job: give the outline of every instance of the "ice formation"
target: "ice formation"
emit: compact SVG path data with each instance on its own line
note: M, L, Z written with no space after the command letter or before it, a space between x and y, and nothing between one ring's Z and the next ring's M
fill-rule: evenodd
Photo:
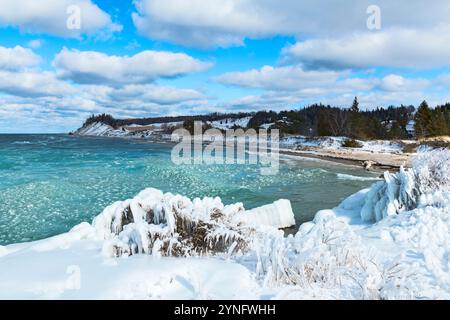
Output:
M280 200L276 201L272 204L267 205L243 212L236 214L235 220L243 222L250 225L252 224L261 225L278 228L287 228L296 225L295 220L292 209L290 201L285 199Z
M365 203L361 211L361 216L364 221L372 222L379 221L386 217L417 208L423 206L444 206L448 203L450 196L450 150L436 150L424 153L421 153L414 159L412 168L408 169L401 168L399 173L392 174L387 171L384 175L384 180L374 184L367 195Z
M93 226L102 239L106 240L102 251L109 256L121 256L141 253L157 255L181 257L222 253L232 254L246 251L258 228L268 225L271 229L295 226L295 220L289 200L280 200L271 205L248 211L240 203L224 206L219 198L208 198L191 200L185 197L168 193L164 194L160 191L155 189L146 189L134 198L121 202L117 202L105 209L93 222Z

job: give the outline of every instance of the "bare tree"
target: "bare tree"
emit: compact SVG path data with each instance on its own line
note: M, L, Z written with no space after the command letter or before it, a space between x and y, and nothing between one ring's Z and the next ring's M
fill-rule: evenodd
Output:
M333 136L346 135L349 133L348 126L349 121L348 112L345 110L338 110L340 111L330 113L328 116L328 124L333 135Z

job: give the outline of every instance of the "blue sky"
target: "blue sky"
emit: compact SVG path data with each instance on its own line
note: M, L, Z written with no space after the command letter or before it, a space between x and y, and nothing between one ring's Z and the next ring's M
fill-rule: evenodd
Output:
M449 101L450 71L450 2L435 0L432 5L423 1L358 1L228 0L122 0L1 0L0 5L0 132L65 132L77 128L89 114L106 112L118 117L132 117L273 109L277 110L299 108L312 103L320 102L347 107L357 95L363 108L405 104L418 105L424 98L433 105ZM68 21L76 25L68 29Z

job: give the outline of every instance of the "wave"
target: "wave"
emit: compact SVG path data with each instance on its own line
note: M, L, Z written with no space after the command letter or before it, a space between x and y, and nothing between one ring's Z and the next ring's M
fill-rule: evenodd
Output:
M33 143L29 141L15 141L10 144L17 145L28 145Z
M379 181L380 179L381 178L373 177L368 177L356 176L348 174L337 173L337 175L338 179L343 180L363 181Z

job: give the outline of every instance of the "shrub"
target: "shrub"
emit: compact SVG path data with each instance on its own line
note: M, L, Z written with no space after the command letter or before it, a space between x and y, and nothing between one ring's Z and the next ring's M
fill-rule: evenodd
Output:
M404 143L403 150L401 150L405 153L415 153L417 152L418 144L416 143L406 143L405 145Z
M350 148L361 148L362 146L362 144L358 141L354 139L346 139L342 144L343 147Z

